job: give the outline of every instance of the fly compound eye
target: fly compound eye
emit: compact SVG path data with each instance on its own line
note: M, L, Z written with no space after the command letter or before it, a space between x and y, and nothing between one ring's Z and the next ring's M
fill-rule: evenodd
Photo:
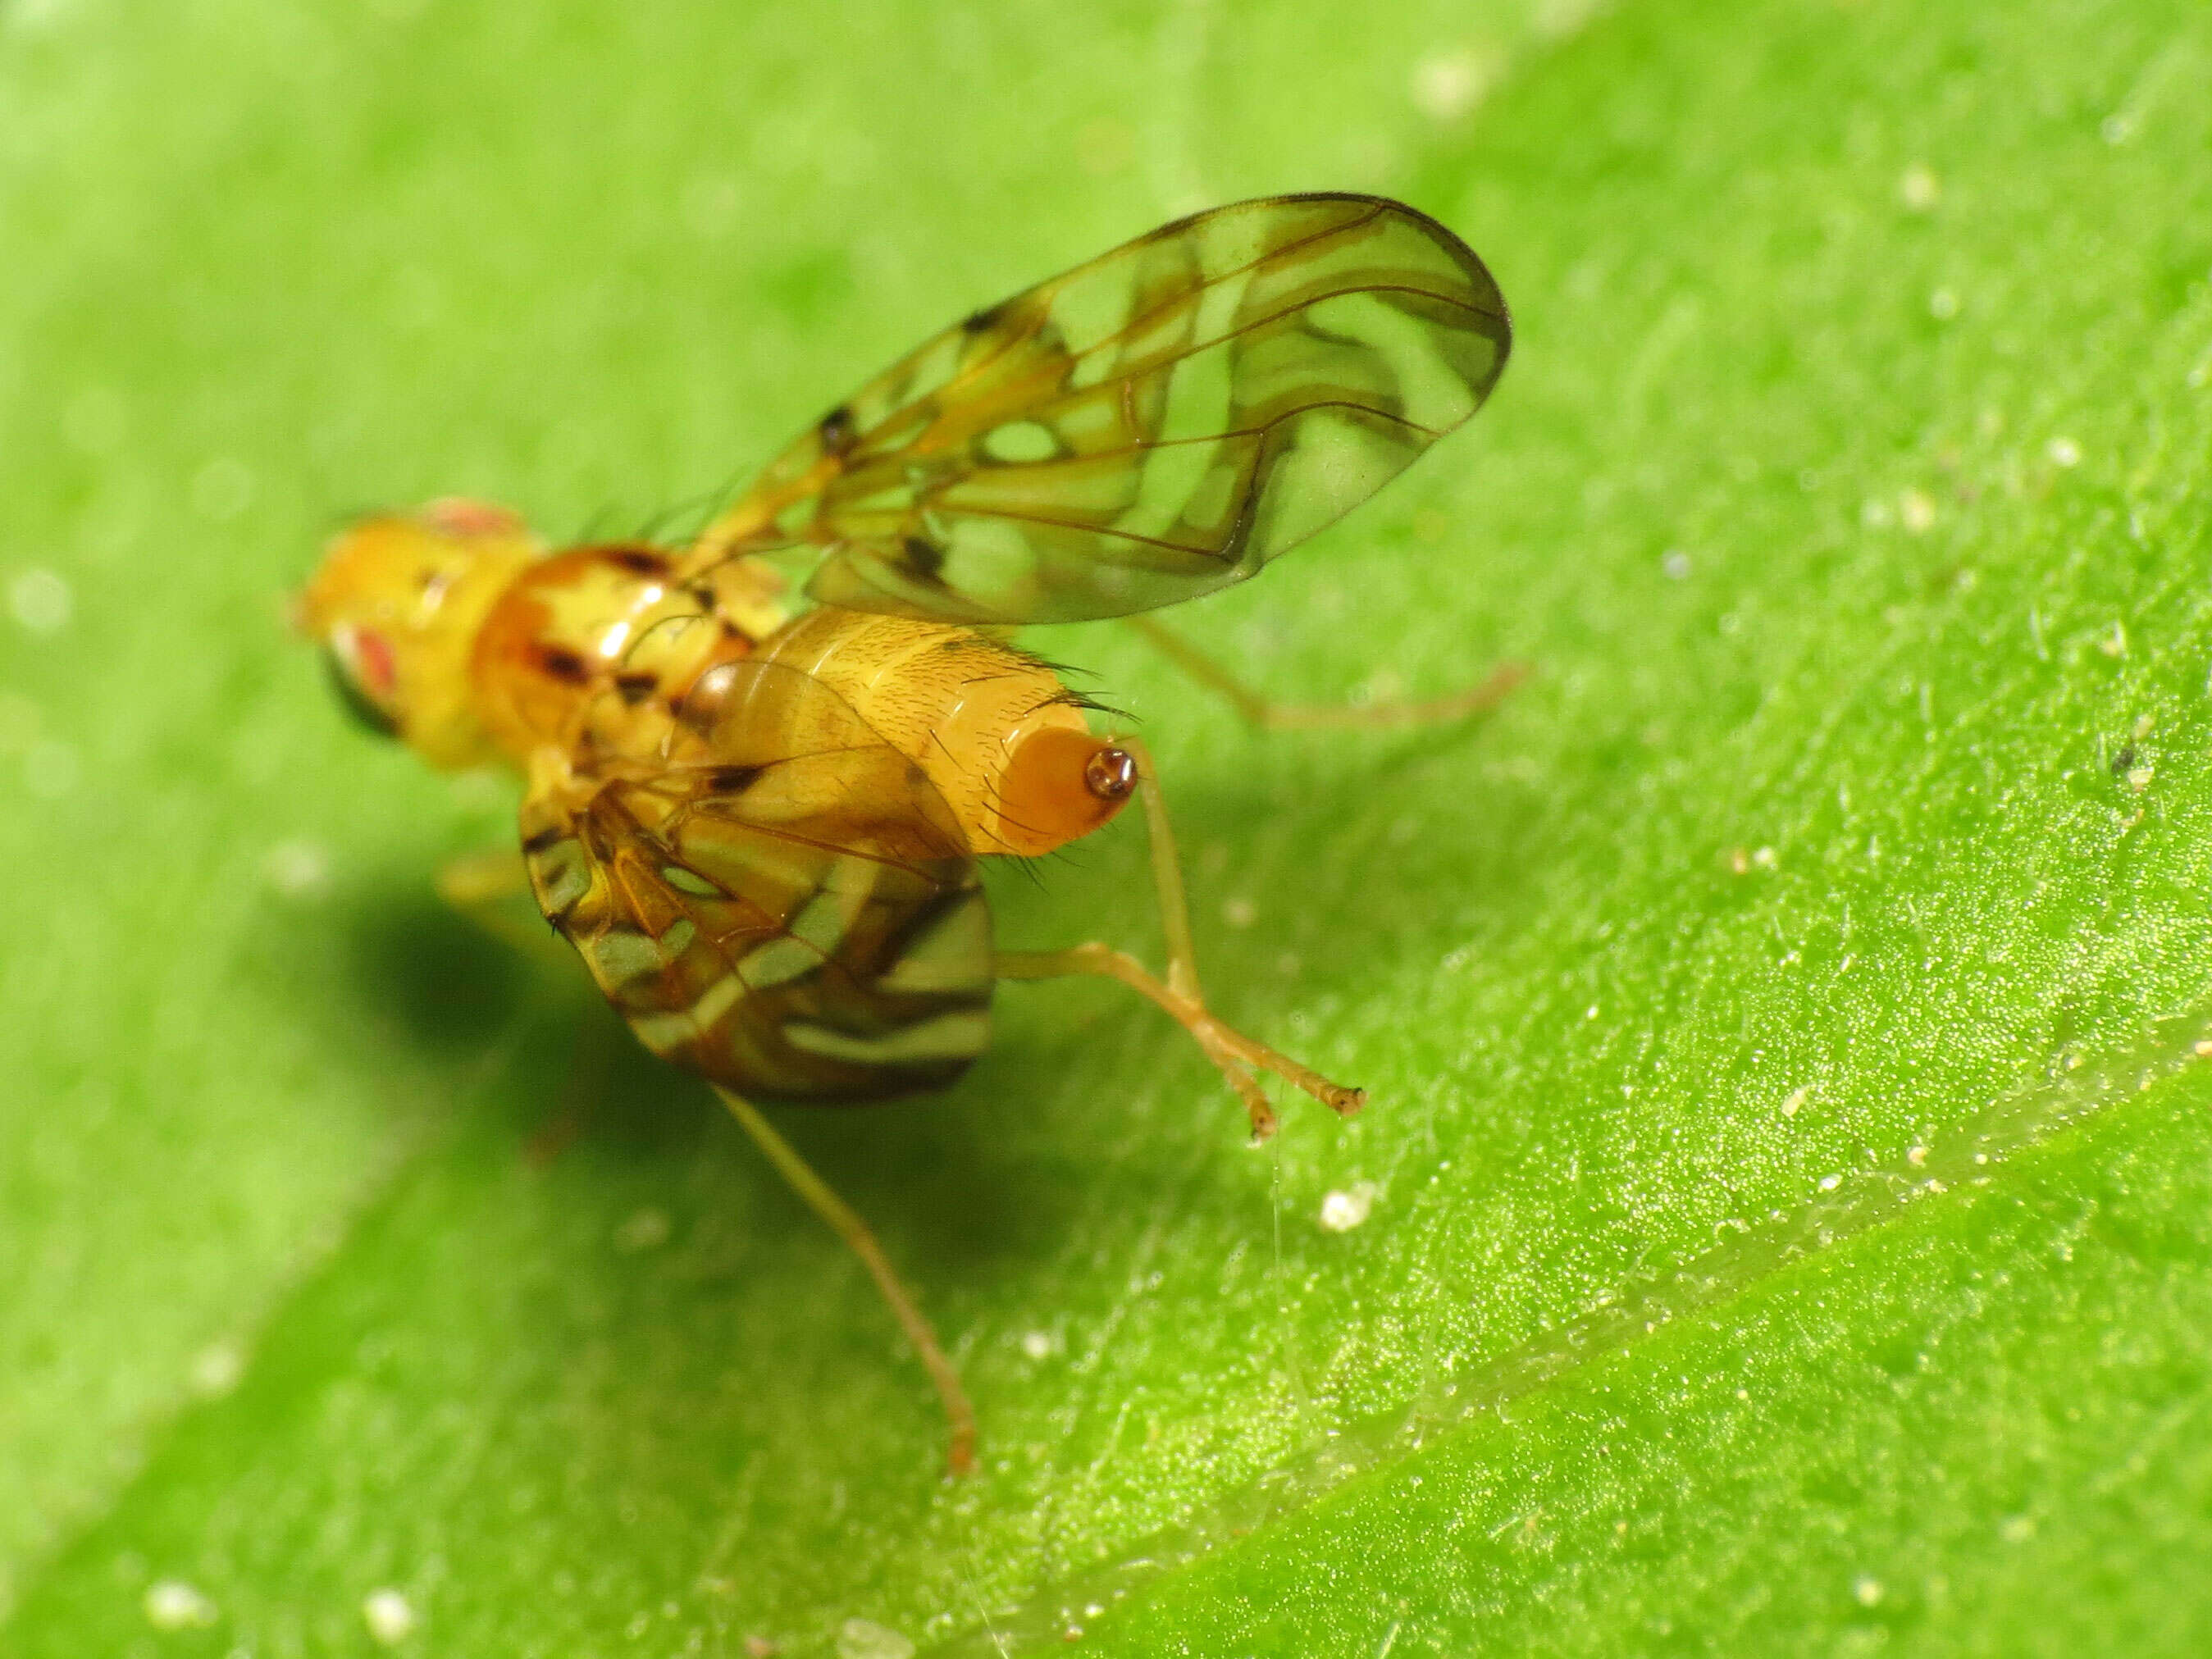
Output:
M1103 801L1122 802L1133 792L1139 777L1134 757L1121 748L1104 746L1093 752L1085 765L1084 782L1091 793Z
M327 672L341 703L360 725L378 735L393 738L399 735L398 720L386 702L397 689L397 665L390 643L379 632L340 623L331 629L323 653Z
M371 697L357 680L350 665L335 645L326 645L321 654L330 681L341 705L359 726L379 736L396 738L400 733L396 718Z

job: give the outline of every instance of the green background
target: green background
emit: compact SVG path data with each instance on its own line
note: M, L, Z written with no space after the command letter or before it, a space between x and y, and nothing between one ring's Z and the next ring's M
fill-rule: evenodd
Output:
M1287 3L696 6L10 0L0 8L0 865L11 877L0 971L0 1649L18 1656L371 1654L364 1596L401 1591L422 1655L869 1655L922 1650L1242 1654L2200 1652L2212 1634L2212 1070L2205 1070L2212 643L2212 15L2190 0ZM945 1486L933 1400L859 1269L763 1169L704 1091L612 1039L574 977L511 958L436 907L434 864L508 833L499 788L432 776L343 725L282 603L348 513L452 491L513 502L556 537L623 529L726 484L923 332L1181 211L1254 193L1316 187L1398 194L1466 234L1516 307L1516 357L1489 410L1369 507L1255 583L1177 618L1271 691L1310 699L1443 692L1512 656L1537 675L1486 723L1407 735L1255 737L1111 627L1037 637L1146 723L1188 854L1207 982L1224 1015L1371 1092L1349 1125L1293 1100L1271 1149L1245 1149L1237 1104L1160 1017L1110 986L1009 987L993 1056L939 1099L785 1125L878 1228L962 1360L986 1435L981 1476ZM1157 957L1133 820L994 890L1009 946L1104 938ZM1322 1199L1369 1182L1366 1224L1325 1232ZM159 1630L147 1596L167 1583L204 1621Z

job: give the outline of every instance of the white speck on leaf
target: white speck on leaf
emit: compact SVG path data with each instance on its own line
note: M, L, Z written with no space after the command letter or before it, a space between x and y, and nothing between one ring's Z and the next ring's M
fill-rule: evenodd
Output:
M1502 67L1501 54L1469 46L1434 52L1419 60L1411 74L1409 89L1413 103L1423 114L1437 122L1452 122L1473 111L1493 85Z
M2062 435L2052 439L2048 445L2046 453L2052 464L2062 468L2072 468L2082 459L2082 453L2077 443L2071 438Z
M617 1249L625 1254L635 1254L657 1248L668 1241L672 1232L672 1224L665 1212L649 1206L635 1212L616 1228L613 1234L613 1242Z
M292 897L305 897L319 892L328 885L331 863L328 850L319 843L304 838L283 842L271 848L263 861L263 874L269 884L279 893Z
M212 1601L191 1585L179 1580L163 1579L148 1587L142 1603L145 1618L157 1631L170 1632L212 1626L219 1616Z
M1861 1574L1853 1582L1853 1595L1863 1607L1872 1608L1880 1603L1884 1595L1884 1587L1879 1580L1869 1575Z
M58 573L44 567L33 567L18 573L9 585L9 606L14 619L28 631L40 635L52 634L67 625L74 611L74 592L66 579Z
M1323 1197L1317 1222L1324 1231L1337 1233L1349 1232L1367 1222L1380 1189L1375 1182L1364 1180L1354 1182L1348 1189L1332 1190Z
M236 1343L225 1340L210 1344L196 1356L190 1365L190 1380L194 1391L204 1397L217 1397L230 1392L242 1377L246 1357Z
M381 1644L388 1646L398 1644L415 1631L418 1618L409 1599L398 1589L384 1588L369 1592L362 1603L362 1618L372 1638Z
M836 1649L838 1659L911 1659L916 1650L914 1643L898 1632L864 1619L852 1618L844 1621L838 1632Z
M1898 191L1900 203L1909 211L1921 214L1931 211L1941 200L1942 188L1939 178L1929 166L1923 162L1915 162L1905 168L1899 181Z

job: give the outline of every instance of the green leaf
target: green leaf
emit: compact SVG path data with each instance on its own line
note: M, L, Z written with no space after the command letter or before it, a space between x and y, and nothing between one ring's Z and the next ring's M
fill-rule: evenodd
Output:
M0 1122L0 1571L10 1655L728 1654L896 1648L1133 1654L2202 1650L2212 1632L2212 1194L2208 1187L2212 436L2212 18L2186 0L1435 5L1205 4L777 9L19 0L0 10L0 453L9 459L0 568L0 856L15 877L0 986L10 1041ZM498 788L431 777L341 722L280 603L349 512L453 492L514 502L557 537L624 527L718 489L929 329L1192 206L1300 187L1398 194L1466 234L1515 306L1515 363L1480 422L1263 580L1174 613L1241 673L1297 699L1441 694L1516 658L1534 677L1475 728L1259 738L1111 627L1040 636L1147 725L1185 842L1208 988L1224 1018L1371 1091L1350 1124L1292 1102L1268 1151L1182 1036L1111 985L1007 987L993 1056L941 1098L778 1121L880 1233L960 1358L986 1436L980 1477L947 1487L933 1395L865 1279L696 1085L633 1050L575 981L484 941L429 896L436 860L511 833ZM993 888L1010 948L1100 937L1156 957L1139 824Z

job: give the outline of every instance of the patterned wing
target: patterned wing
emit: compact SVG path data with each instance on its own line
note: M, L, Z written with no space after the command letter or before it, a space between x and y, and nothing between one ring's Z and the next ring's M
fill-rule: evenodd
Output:
M951 813L917 767L879 738L836 694L795 669L747 661L714 669L686 701L669 764L539 783L522 807L523 847L541 910L577 950L601 989L649 1049L744 1094L827 1102L873 1099L945 1085L985 1047L994 977L990 918L972 860Z
M1349 510L1480 408L1504 367L1511 337L1504 301L1481 261L1447 228L1405 206L1371 196L1306 195L1252 200L1179 221L969 319L930 341L835 409L768 468L746 497L707 531L691 556L702 566L736 552L806 544L826 550L808 591L818 601L864 611L966 623L1071 621L1136 613L1236 583Z

